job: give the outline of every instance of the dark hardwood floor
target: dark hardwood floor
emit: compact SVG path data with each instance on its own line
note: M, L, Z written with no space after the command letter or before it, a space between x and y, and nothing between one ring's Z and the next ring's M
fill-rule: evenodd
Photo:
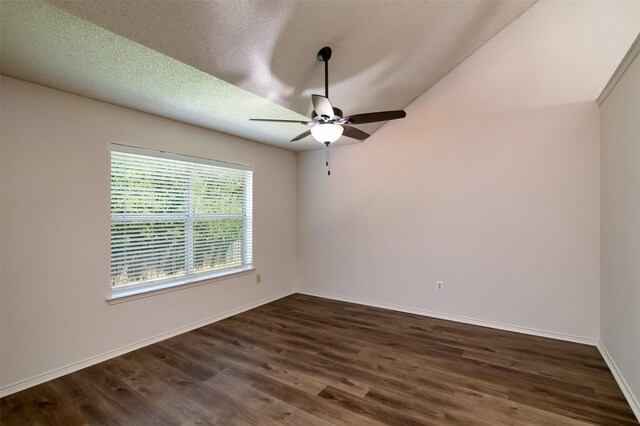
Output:
M508 332L296 294L188 333L161 342L3 398L0 403L2 425L70 425L83 424L134 425L158 424L177 425L214 424L220 425L271 424L306 425L359 425L382 424L405 425L623 425L638 424L607 366L595 347Z

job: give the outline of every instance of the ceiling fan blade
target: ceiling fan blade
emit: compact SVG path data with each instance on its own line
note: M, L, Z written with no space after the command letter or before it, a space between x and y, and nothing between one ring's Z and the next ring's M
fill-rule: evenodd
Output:
M399 119L406 117L406 112L402 110L395 110L393 111L388 111L365 113L352 115L343 118L346 120L348 120L349 124L360 124Z
M342 125L343 129L343 134L341 135L360 140L364 140L370 136L369 134L359 129L346 125Z
M314 109L317 115L321 116L332 117L334 116L334 111L332 106L328 98L320 95L312 94L312 101Z
M305 132L304 132L292 139L291 138L291 142L297 141L302 139L310 135L311 135L311 131L309 130Z
M312 124L313 123L309 121L291 120L271 119L257 119L251 118L250 121L274 122L291 123L296 123L308 125Z

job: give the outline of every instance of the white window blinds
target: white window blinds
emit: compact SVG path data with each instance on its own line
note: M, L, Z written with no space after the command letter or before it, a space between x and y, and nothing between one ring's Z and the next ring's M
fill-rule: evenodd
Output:
M111 281L114 294L120 289L145 288L155 289L160 284L179 284L249 269L252 262L252 172L249 167L116 145L112 145L111 154Z

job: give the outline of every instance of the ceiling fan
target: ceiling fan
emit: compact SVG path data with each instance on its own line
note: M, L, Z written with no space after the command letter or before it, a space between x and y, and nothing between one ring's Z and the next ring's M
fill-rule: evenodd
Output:
M344 116L342 110L332 106L329 100L328 79L328 64L332 51L330 47L324 47L317 53L317 59L325 63L325 96L312 94L313 113L311 118L307 121L272 119L249 119L255 121L291 123L303 124L312 127L291 140L292 142L300 140L310 135L328 147L330 143L334 142L339 139L342 135L360 140L368 138L370 134L351 126L353 125L400 119L406 117L405 111L399 110L366 113Z

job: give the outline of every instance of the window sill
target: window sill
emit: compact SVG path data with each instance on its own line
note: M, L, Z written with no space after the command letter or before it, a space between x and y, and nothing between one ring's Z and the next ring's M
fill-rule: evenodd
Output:
M127 289L122 289L113 291L111 297L106 299L106 302L111 305L139 299L198 286L253 273L256 269L252 266L248 266L241 269L236 269L232 271L227 271L216 273L201 277L190 277L183 280L140 287Z

